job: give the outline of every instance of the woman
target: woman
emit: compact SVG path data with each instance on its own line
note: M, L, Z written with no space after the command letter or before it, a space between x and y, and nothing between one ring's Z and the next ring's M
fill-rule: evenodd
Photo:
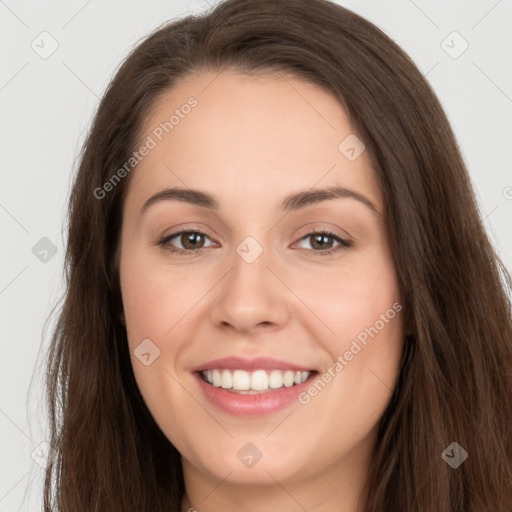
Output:
M348 10L327 1L226 0L206 15L186 18L162 27L140 44L123 63L102 100L85 145L70 200L66 298L48 357L48 392L53 446L59 454L45 476L45 510L149 511L292 510L339 511L508 511L512 509L512 407L509 397L512 381L512 326L509 297L511 280L485 234L467 173L451 128L433 91L410 59L378 28Z

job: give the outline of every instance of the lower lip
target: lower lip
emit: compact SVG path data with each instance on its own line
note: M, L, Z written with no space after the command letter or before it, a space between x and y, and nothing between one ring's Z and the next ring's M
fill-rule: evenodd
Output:
M282 409L297 399L299 394L311 385L311 381L316 377L316 373L311 374L305 382L288 387L284 387L263 393L255 394L244 394L228 391L220 387L216 387L204 381L198 373L193 374L206 398L214 405L223 411L233 415L244 416L260 416L274 412Z

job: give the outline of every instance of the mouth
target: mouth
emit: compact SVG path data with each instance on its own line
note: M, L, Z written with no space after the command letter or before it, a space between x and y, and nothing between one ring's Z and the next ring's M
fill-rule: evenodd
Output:
M217 388L221 388L229 392L244 395L248 395L263 394L297 386L304 383L318 373L315 369L306 371L302 370L262 369L257 369L253 371L247 371L242 369L214 368L215 369L201 370L197 372L203 382Z
M276 412L296 402L301 392L305 391L319 374L318 370L270 358L261 357L253 359L246 359L235 357L229 357L213 361L191 369L198 385L205 399L219 411L233 416L246 417L253 417L262 416Z
M220 412L236 416L261 416L281 410L297 401L299 394L305 390L319 374L318 370L278 359L260 356L252 359L240 357L227 357L210 361L189 370L193 375L204 398Z

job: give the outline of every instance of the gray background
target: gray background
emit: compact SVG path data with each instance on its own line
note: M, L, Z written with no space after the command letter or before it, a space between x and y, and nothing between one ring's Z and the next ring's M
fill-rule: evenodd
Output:
M41 488L46 444L45 412L42 398L41 347L46 348L54 318L43 333L44 323L62 293L63 231L71 170L99 99L118 65L135 43L163 22L208 7L206 1L154 0L150 2L135 1L63 0L47 2L0 0L0 45L2 60L0 71L0 140L1 146L0 229L2 242L0 256L0 331L2 351L0 362L0 512L41 510ZM486 228L507 267L512 270L512 176L510 165L512 128L512 0L387 0L338 0L342 4L378 25L410 55L432 85L447 112L472 178ZM41 53L50 51L53 43L59 46L52 55L42 59ZM465 52L458 55L465 45L470 44ZM45 30L51 36L39 36Z

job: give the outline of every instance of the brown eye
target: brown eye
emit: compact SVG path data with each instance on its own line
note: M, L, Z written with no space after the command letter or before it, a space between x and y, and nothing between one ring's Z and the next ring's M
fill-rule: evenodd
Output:
M158 244L162 246L167 250L181 254L186 253L194 253L199 251L205 247L205 242L208 236L200 231L183 230L172 234L162 239ZM176 239L174 243L171 242ZM177 242L178 247L175 246Z
M334 242L334 238L328 235L324 234L314 234L309 236L313 249L324 250L332 248Z
M352 241L343 238L334 233L327 231L316 231L309 233L300 239L300 242L304 241L308 241L312 249L302 248L304 250L322 255L329 255L349 247L353 245ZM337 245L333 244L337 241Z
M185 249L196 249L201 247L204 243L204 236L202 233L194 232L185 232L181 234L180 240L182 244Z

